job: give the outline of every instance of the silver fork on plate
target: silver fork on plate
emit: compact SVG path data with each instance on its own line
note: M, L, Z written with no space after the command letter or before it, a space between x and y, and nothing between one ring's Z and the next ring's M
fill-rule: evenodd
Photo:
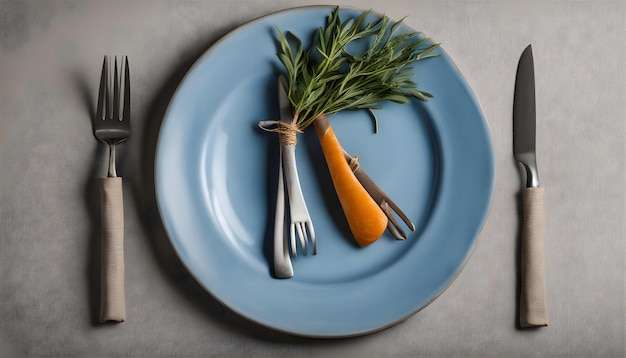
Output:
M295 145L287 144L289 145L281 145L281 160L280 164L284 173L285 184L288 192L289 214L291 220L290 227L291 254L296 257L296 245L295 238L297 233L300 242L303 254L310 250L312 255L316 255L316 243L315 234L312 221L308 212L298 177L296 162ZM290 124L293 118L291 106L287 93L287 88L286 79L280 75L278 83L278 96L281 121Z
M99 88L97 112L92 122L95 137L107 144L109 151L108 177L99 179L101 203L102 241L101 276L101 297L100 322L111 321L122 322L126 319L124 280L124 224L122 178L117 176L115 164L116 156L116 146L127 139L130 134L130 89L129 68L127 58L122 56L121 63L122 72L118 73L117 57L115 57L112 74L110 67L109 58L105 55L103 64Z

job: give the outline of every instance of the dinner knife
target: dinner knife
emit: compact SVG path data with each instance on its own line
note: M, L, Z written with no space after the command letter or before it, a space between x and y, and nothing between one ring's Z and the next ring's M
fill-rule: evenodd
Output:
M516 76L513 111L513 146L515 159L521 163L526 175L526 184L521 193L522 201L523 224L522 225L520 269L521 274L520 291L520 324L521 328L548 326L547 314L546 287L544 269L544 247L545 225L544 188L540 186L536 161L536 121L534 67L532 48L529 44L520 57Z

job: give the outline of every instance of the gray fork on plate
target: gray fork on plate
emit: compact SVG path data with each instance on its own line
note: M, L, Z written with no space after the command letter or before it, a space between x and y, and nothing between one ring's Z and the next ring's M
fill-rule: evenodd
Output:
M115 165L116 153L116 146L127 139L130 134L130 91L129 68L127 58L122 56L121 63L122 72L118 73L117 57L115 57L112 74L110 68L109 58L105 55L100 82L97 108L97 112L92 122L95 137L107 144L109 151L109 158L108 177L99 179L101 206L102 236L101 279L101 295L100 322L112 321L123 322L126 318L124 280L124 224L122 178L117 176Z

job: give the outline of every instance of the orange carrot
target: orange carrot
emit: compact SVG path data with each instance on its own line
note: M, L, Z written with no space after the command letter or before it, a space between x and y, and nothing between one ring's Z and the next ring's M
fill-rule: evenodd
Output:
M343 149L336 136L326 116L322 115L315 119L314 124L321 146L335 189L351 231L356 241L360 246L365 247L376 241L387 230L388 218L379 206L372 198L357 179L345 158Z

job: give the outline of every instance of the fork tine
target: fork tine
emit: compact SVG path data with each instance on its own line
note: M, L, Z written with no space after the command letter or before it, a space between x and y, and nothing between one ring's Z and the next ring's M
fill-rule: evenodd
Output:
M112 100L112 78L113 74L111 70L111 66L112 66L111 62L110 57L107 56L107 70L105 98L105 110L104 119L110 119L112 115L112 105L113 107Z
M123 80L124 86L123 93L124 91L123 112L122 119L127 127L130 123L129 122L130 116L130 80L128 59L127 55L123 57L124 67L124 73Z
M312 255L316 255L316 240L315 235L314 228L311 221L306 222L310 235L311 247Z
M303 222L298 222L297 224L296 222L296 227L301 246L302 251L305 256L307 253L307 246L306 244L307 240L306 231L304 231L302 226Z
M116 55L114 60L113 81L113 88L114 86L113 93L113 119L120 121L120 78L118 72L118 63Z
M108 58L105 54L104 58L99 88L98 100L96 118L102 120L105 118L107 105L108 89Z

